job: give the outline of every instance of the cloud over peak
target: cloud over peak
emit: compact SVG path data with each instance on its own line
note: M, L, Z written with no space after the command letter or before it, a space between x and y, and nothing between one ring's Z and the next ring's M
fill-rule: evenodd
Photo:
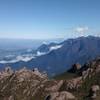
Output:
M75 30L75 32L80 33L84 33L88 31L90 29L86 26L82 27L77 27Z

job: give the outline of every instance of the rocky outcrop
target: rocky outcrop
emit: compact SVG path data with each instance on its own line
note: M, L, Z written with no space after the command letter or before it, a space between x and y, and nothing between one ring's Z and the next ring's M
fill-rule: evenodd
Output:
M48 96L47 96L46 100L75 100L76 99L74 95L72 93L65 91L61 92L56 92L52 93Z
M68 72L72 73L76 73L80 70L82 66L78 63L77 63L73 65L71 69L68 70Z
M31 100L30 98L34 97L35 95L43 85L48 79L46 75L47 74L44 74L38 71L38 69L34 71L26 69L25 67L19 70L14 72L10 67L9 68L5 68L5 70L0 73L0 100L16 100L14 99L19 100Z
M82 77L84 81L87 77L91 78L93 70L92 68L88 68L87 70L82 71Z
M100 58L98 58L85 64L84 65L81 69L80 72L87 71L89 71L86 73L91 74L89 73L95 74L99 72L100 72Z
M85 64L81 67L81 65L79 64L74 64L70 70L67 71L73 73L75 73L77 76L78 77L68 80L65 82L67 90L68 89L76 89L80 87L84 81L88 78L89 79L93 77L100 72L100 58L98 58L94 60Z
M76 90L81 86L82 82L82 77L76 77L78 78L74 78L70 80L65 81L66 86L65 84L67 90L70 89L71 90L76 89Z
M45 90L51 92L55 92L59 91L59 90L61 87L63 83L63 80L59 81L60 82L57 81L55 85L51 86L46 88Z
M95 100L97 97L97 93L100 89L99 85L93 85L90 90L89 95L89 97L93 100Z
M4 78L13 74L14 72L10 67L6 67L3 72L2 70L0 73L0 80Z
M66 99L70 100L71 98L73 99L76 97L74 96L69 92L67 91L59 91L64 82L63 80L55 81L57 80L49 80L46 74L44 73L38 72L40 71L36 68L32 70L26 69L25 67L19 70L14 72L10 67L8 68L7 68L3 71L0 73L0 100L33 100L34 97L36 100L40 100L40 99L42 95L44 99L47 95L50 95L51 99L49 100L66 100ZM40 94L40 98L39 96Z
M99 85L93 85L91 88L92 91L95 92L99 91L100 89Z
M58 81L54 80L49 80L46 73L42 73L36 68L32 70L29 70L25 68L25 67L19 70L14 72L10 67L7 68L3 71L0 73L0 100L16 100L14 99L19 100L32 100L32 98L36 98L34 99L39 100L41 99L36 96L39 95L39 94L45 97L46 95L50 94L51 98L50 100L65 100L69 98L69 99L71 98L75 98L75 96L74 96L70 93L66 91L65 93L65 91L59 92L59 90L61 87L63 83L63 80Z

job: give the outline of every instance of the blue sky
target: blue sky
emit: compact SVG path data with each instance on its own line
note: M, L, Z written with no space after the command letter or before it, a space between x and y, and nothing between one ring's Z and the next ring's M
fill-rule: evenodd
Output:
M46 39L55 38L67 38L80 36L93 35L99 35L100 31L100 0L0 0L0 38L19 38L38 39L43 39L48 38Z

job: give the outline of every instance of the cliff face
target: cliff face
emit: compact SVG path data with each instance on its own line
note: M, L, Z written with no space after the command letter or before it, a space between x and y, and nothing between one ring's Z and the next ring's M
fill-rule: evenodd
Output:
M0 72L0 100L95 100L100 100L100 79L100 58L99 58L87 63L83 66L82 66L79 64L74 64L71 69L66 72L62 74L57 76L56 78L50 79L47 77L46 73L39 72L39 70L37 69L29 70L25 68L21 69L17 71L13 71L10 67L8 67L4 70Z

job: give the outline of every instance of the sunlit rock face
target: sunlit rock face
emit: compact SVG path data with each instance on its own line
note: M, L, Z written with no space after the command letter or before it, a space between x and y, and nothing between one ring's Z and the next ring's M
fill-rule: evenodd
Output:
M72 93L65 91L61 92L57 92L51 93L50 98L49 100L75 100L76 99L74 95Z
M89 93L89 97L93 100L95 100L97 97L97 93L100 89L100 86L98 85L94 85L92 86L91 87Z
M40 88L44 86L43 84L49 79L47 78L46 74L44 74L38 71L40 70L36 69L34 71L26 69L25 67L19 70L14 72L10 67L8 67L3 70L5 71L1 71L0 74L0 93L1 97L0 95L0 100L15 100L15 99L12 98L16 98L16 100L27 100L31 100L30 98L34 97L34 95L38 92Z
M25 67L19 70L15 71L14 71L9 67L6 68L2 71L0 73L0 100L16 100L14 99L19 100L33 100L33 98L36 98L36 100L40 100L38 99L41 98L41 95L44 99L45 98L49 95L51 96L51 99L49 100L65 100L69 98L70 100L70 98L74 99L75 97L74 95L69 92L65 91L66 92L62 91L62 92L59 91L60 89L63 84L63 80L58 80L60 81L54 80L52 80L48 79L47 74L45 73L40 72L37 68L35 68L32 70L30 70L26 68Z
M3 72L2 70L0 73L0 79L4 78L13 74L14 72L10 67L6 67Z

